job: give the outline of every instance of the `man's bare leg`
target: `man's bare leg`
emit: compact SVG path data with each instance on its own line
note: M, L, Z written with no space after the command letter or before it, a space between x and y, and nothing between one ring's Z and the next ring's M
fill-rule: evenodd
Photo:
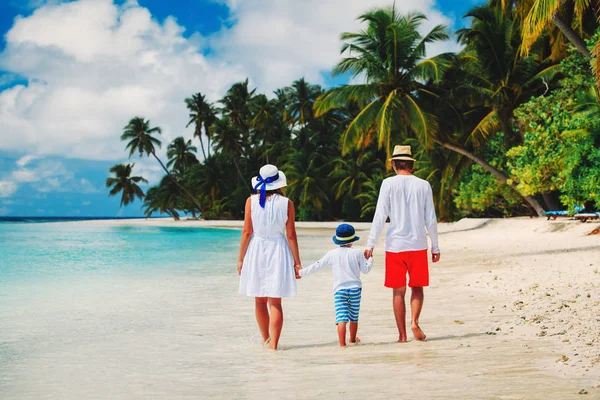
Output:
M415 340L421 341L425 340L426 336L423 332L419 326L419 319L423 304L424 298L424 294L423 287L412 287L411 290L411 327Z
M399 342L403 343L407 341L406 325L405 324L406 316L405 295L406 291L406 287L401 288L393 288L393 304L394 314L397 326L399 333Z
M349 323L350 327L349 329L350 333L350 343L360 343L360 339L357 337L358 323L359 322L351 322Z
M270 319L269 316L267 298L265 297L255 297L255 312L256 318L263 341L265 344L269 339L269 323Z
M340 347L346 347L346 322L341 322L337 324L338 337L339 339Z
M270 313L270 320L269 329L271 341L269 343L269 348L272 350L277 350L279 340L283 325L283 313L282 309L281 298L268 298L269 309Z

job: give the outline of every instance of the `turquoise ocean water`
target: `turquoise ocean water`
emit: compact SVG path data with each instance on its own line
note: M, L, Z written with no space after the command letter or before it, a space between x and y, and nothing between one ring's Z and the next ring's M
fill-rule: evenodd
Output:
M234 270L240 234L237 230L194 228L119 226L88 225L81 223L0 223L0 282L35 279L39 280L68 279L98 275L129 275L167 273L177 274L212 275L225 274Z
M101 223L78 222L74 223L0 223L0 399L113 399L182 398L188 394L201 395L219 375L211 376L211 365L223 358L224 351L215 348L214 338L223 333L223 314L236 315L236 308L224 308L222 304L236 294L238 281L236 263L240 230L130 226L113 226ZM234 330L230 334L240 336L240 330ZM233 358L225 364L235 365Z

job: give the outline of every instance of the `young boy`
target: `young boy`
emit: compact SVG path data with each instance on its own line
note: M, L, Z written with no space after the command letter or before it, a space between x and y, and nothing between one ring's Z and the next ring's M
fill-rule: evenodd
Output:
M360 272L367 273L372 269L373 258L366 260L362 252L357 249L352 249L352 244L361 238L355 235L355 228L348 224L340 224L336 230L336 234L333 238L334 243L341 246L328 252L325 256L315 263L299 270L300 278L327 266L331 266L333 273L333 282L336 317L336 322L340 346L346 348L346 324L350 322L350 343L356 343L361 342L357 336L359 311L361 298L362 284L360 278Z

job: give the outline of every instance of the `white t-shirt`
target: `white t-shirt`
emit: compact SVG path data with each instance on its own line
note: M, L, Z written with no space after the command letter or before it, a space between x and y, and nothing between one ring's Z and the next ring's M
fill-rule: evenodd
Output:
M431 253L440 253L438 242L437 223L431 186L428 182L413 175L398 175L384 179L381 186L375 214L367 244L368 249L374 248L378 237L383 230L386 220L390 217L390 225L386 235L385 250L391 252L398 252L428 249L427 231L431 240Z
M373 262L372 257L368 260L365 259L362 251L349 247L340 247L330 251L317 262L305 268L300 269L299 274L303 277L326 266L331 266L333 273L333 286L334 292L344 289L358 288L362 287L362 283L360 279L360 272L366 274L371 270Z

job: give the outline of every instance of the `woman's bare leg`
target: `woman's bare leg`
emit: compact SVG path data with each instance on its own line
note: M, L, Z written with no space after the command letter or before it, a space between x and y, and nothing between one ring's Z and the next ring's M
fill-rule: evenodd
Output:
M281 298L268 298L269 309L270 313L270 321L269 328L270 336L271 340L269 344L269 348L273 350L277 350L278 344L282 329L283 325L283 311L282 309Z
M263 341L263 343L267 342L269 338L269 326L270 320L268 308L268 298L264 297L255 297L255 312L256 318Z

